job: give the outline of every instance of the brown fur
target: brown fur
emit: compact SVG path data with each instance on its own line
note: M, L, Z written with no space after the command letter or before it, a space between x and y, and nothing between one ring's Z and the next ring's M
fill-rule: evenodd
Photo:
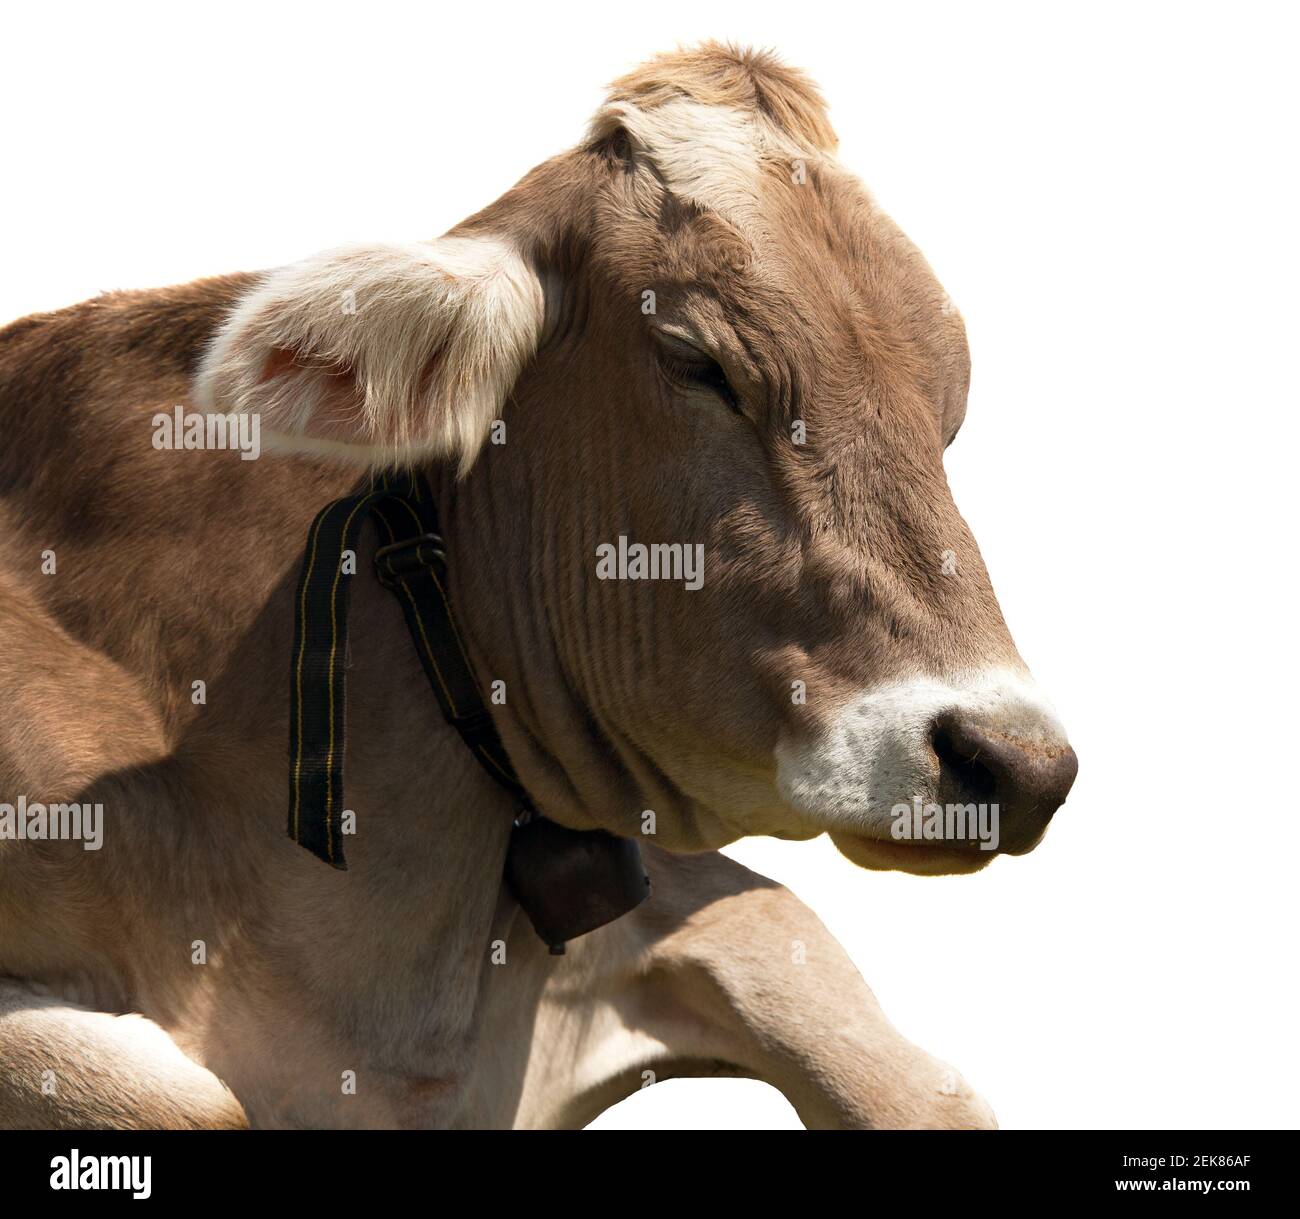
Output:
M710 106L725 106L761 114L794 138L822 151L833 152L839 142L827 119L825 103L816 85L803 73L782 63L774 54L711 41L694 48L661 54L614 81L608 99L613 102L629 102L652 108L674 97L686 96Z
M657 812L654 901L553 961L499 886L512 808L439 717L389 594L358 580L352 626L347 795L360 820L347 874L324 868L283 834L292 589L310 518L358 482L357 469L309 457L152 450L149 418L187 400L207 344L256 277L234 276L151 292L116 293L0 331L0 653L0 797L104 802L105 849L92 855L75 843L0 843L0 1082L0 1124L130 1122L132 1061L121 1060L112 1105L43 1106L33 1080L50 1022L29 988L59 996L70 1048L99 1027L75 1013L142 1013L216 1079L179 1115L139 1084L138 1124L230 1123L225 1083L254 1125L578 1125L641 1083L640 1071L750 1073L780 1086L811 1125L986 1125L992 1117L961 1081L897 1036L846 959L812 915L784 891L716 856L684 857L752 833L813 834L776 796L773 747L780 732L808 733L855 691L899 674L1017 660L973 541L950 499L940 457L962 420L969 366L961 324L920 255L846 174L828 162L797 186L778 163L763 167L764 239L666 191L647 155L604 127L455 231L510 234L546 288L546 333L503 410L509 434L458 481L453 458L428 464L449 544L454 599L481 680L508 683L497 722L523 780L550 817L635 834L645 808ZM676 96L752 112L818 151L836 144L814 85L769 57L715 46L659 58L616 82L612 98L650 107ZM591 580L594 548L617 537L704 543L711 565L703 590ZM744 399L744 416L662 375L651 325L675 325L706 341ZM794 940L815 946L803 973L788 965ZM952 547L960 573L940 579L934 557ZM790 703L792 674L817 693L805 707ZM806 420L809 445L788 443L793 420ZM357 1071L357 1095L340 1092L341 1072ZM638 309L646 288L660 301L654 318ZM495 940L508 944L507 965L489 963ZM40 573L44 550L57 554L57 576ZM208 683L206 706L190 701L193 681ZM205 941L208 964L191 964L193 941Z

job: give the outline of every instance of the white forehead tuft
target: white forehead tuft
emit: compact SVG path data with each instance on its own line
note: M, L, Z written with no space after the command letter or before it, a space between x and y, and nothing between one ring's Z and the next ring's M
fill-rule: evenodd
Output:
M636 145L652 160L671 192L678 197L714 211L744 228L755 218L759 203L762 164L766 160L782 161L795 173L801 161L806 166L828 160L827 154L816 149L803 149L764 116L721 105L709 105L683 97L646 109L629 102L610 102L597 114L592 130L605 131L617 123L626 129Z

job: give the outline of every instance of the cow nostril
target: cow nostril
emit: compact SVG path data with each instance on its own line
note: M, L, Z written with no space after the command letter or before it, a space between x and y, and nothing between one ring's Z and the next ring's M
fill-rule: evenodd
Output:
M939 764L939 793L942 803L990 803L996 798L997 782L994 772L980 760L978 752L970 756L956 745L946 727L947 720L942 719L935 724L931 737L931 746Z
M985 803L998 805L1005 851L1015 852L1032 846L1069 792L1077 772L1077 757L1067 744L1054 748L1015 739L964 718L960 712L951 712L936 719L931 732L931 744L939 766L938 798L940 803Z

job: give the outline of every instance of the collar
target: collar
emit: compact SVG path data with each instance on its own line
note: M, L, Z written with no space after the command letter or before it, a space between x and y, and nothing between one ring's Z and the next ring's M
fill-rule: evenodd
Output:
M564 943L619 918L650 895L638 843L600 831L575 831L546 820L537 810L515 771L484 701L451 609L445 547L431 490L422 477L413 473L383 473L366 488L321 509L310 529L295 599L295 627L290 680L290 793L288 827L289 837L330 865L344 871L343 829L348 607L355 566L349 571L344 552L356 553L363 524L373 518L383 541L373 560L377 577L399 600L415 650L443 715L479 763L513 798L517 809L505 868L505 881L552 953L562 953Z

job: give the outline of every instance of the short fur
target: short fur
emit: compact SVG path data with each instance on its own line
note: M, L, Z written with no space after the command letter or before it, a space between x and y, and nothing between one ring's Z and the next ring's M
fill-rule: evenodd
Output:
M1008 718L961 675L1023 669L941 464L964 413L969 366L962 323L919 253L831 156L835 142L815 88L769 56L713 45L656 59L617 82L589 137L434 243L334 252L279 271L106 296L0 330L0 799L102 802L105 844L0 841L0 1125L575 1125L642 1085L642 1074L751 1074L774 1083L812 1125L989 1125L992 1114L961 1080L897 1035L838 946L793 896L711 852L746 833L806 837L832 827L842 848L865 866L950 871L967 863L880 840L854 803L877 766L783 792L777 745L818 781L849 739L910 744L895 796L943 771L925 717L972 707L1006 759L1033 748L1066 757L1061 729L1026 695ZM446 536L454 606L480 680L508 691L492 713L523 781L546 814L565 824L644 836L657 895L637 912L549 958L500 882L514 808L440 717L390 594L360 575L352 592L347 798L358 819L346 873L326 868L284 836L288 675L295 579L311 517L390 458L418 463L433 484ZM149 420L177 404L259 411L292 449L247 463L233 453L154 450ZM596 547L619 538L704 545L704 587L595 578ZM684 377L663 354L667 341L692 343L725 372L735 403ZM1006 817L1037 833L1057 803L1021 783ZM507 443L479 446L499 414ZM376 539L365 537L357 571L368 572ZM801 175L784 158L799 147L810 153Z

